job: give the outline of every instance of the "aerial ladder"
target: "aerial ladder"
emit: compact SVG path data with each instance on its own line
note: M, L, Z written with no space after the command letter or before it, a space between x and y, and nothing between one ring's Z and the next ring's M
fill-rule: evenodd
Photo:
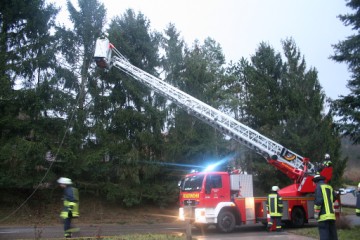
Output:
M235 140L253 150L265 158L269 164L274 166L293 180L293 184L280 190L281 196L300 196L305 194L314 192L314 186L312 180L318 168L306 158L286 148L280 144L266 137L222 112L206 104L160 79L148 73L133 65L111 44L107 38L99 38L96 43L94 59L98 67L108 69L111 67L115 67L147 86L151 89L167 98L192 115L217 129L222 133L231 137ZM332 173L332 168L325 168L321 174L325 177L327 181L331 179Z

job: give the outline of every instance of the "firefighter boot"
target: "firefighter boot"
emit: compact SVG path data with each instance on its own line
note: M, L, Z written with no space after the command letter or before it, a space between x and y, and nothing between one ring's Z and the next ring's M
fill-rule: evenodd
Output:
M273 227L273 226L272 222L268 222L267 229L265 229L269 232L271 232Z

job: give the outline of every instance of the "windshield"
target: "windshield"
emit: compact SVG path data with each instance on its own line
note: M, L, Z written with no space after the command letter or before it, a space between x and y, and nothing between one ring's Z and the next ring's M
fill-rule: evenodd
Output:
M181 190L184 191L199 191L201 190L204 177L204 175L195 175L197 176L186 177L183 181L181 186Z

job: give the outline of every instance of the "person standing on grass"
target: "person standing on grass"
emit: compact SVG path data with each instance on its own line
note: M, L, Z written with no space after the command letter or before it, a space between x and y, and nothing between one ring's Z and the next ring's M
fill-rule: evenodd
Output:
M63 203L64 205L63 209L60 215L60 216L63 220L64 224L64 234L65 238L71 238L72 234L72 232L78 231L78 229L76 228L72 228L71 222L73 218L75 218L79 217L79 199L78 190L74 187L72 187L72 183L71 179L63 177L62 177L57 180L58 184L59 182L60 187L64 189Z
M333 189L329 184L325 183L325 177L318 174L314 176L313 181L316 185L315 193L314 208L314 218L317 219L320 238L320 240L338 240L336 225L335 223L336 219L334 207L333 203L336 197L335 193Z

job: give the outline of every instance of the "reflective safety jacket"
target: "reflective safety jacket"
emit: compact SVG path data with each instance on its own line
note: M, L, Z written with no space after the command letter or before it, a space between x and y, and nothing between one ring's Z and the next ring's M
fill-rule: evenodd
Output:
M334 207L333 203L335 198L335 192L334 192L332 187L324 182L324 181L321 180L317 183L315 191L314 209L315 213L318 213L318 221L336 220L335 214Z
M79 198L78 189L71 186L67 186L64 190L64 206L62 211L60 215L61 218L66 219L66 218L79 217Z
M281 217L282 215L283 208L283 204L281 196L277 193L276 192L269 194L267 200L267 208L269 213L271 217Z

